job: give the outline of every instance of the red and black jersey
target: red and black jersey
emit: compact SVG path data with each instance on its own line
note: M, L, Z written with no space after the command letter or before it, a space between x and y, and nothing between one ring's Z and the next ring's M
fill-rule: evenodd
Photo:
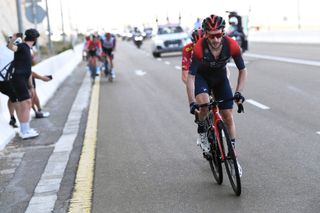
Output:
M189 68L192 55L193 51L193 48L194 44L192 43L188 43L190 44L185 45L182 50L182 71L189 71Z
M224 36L222 42L222 47L221 52L217 59L213 57L209 49L208 43L205 37L201 39L195 44L193 51L193 55L189 73L193 75L199 73L203 75L211 78L215 77L215 75L219 76L226 72L226 65L232 57L238 69L241 70L245 68L245 65L242 57L241 50L237 42L228 36Z
M89 40L86 44L85 48L89 50L94 50L101 49L101 44L100 40L96 40L95 42L91 40Z

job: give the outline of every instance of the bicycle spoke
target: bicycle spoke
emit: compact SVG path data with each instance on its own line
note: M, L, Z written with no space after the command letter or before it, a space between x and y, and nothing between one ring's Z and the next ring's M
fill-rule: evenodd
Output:
M210 148L211 157L212 158L208 159L214 178L219 185L222 184L223 180L222 166L221 163L221 156L218 148L216 138L213 129L210 128L208 131L208 140L210 144L211 150Z
M238 166L236 158L231 141L229 137L229 135L222 121L218 123L219 132L219 136L221 141L223 145L223 147L225 147L227 151L225 154L225 159L224 163L225 163L226 172L230 181L230 183L235 193L238 197L241 193L241 181L239 173Z

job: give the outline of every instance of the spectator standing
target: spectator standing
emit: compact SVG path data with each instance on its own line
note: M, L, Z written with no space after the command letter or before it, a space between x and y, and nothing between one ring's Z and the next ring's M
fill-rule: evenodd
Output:
M32 98L32 102L31 106L35 114L35 118L45 118L50 116L50 113L48 112L42 111L39 98L37 94L36 87L36 79L38 79L47 82L51 80L52 80L52 75L41 75L33 71L32 71L31 77L32 75L32 86L30 90ZM35 51L33 50L31 51L32 57L32 65L33 67L36 63Z
M194 23L194 30L196 30L200 28L202 28L202 22L200 18L199 17L195 20L197 21Z
M32 98L32 108L35 114L35 118L45 118L50 116L50 113L42 110L40 103L39 97L38 97L36 89L36 84L35 80L38 79L47 82L53 79L51 75L41 75L33 71L32 72L32 86L31 90Z
M8 81L2 81L1 79L0 84L0 92L5 95L9 97L7 104L10 116L10 120L9 124L13 127L15 128L17 127L16 123L16 119L14 115L14 109L13 102L17 101L16 100L12 87L11 83ZM14 54L9 50L8 49L5 44L1 44L0 47L0 67L1 71L3 69L13 60Z
M14 34L8 44L8 48L14 52L14 60L13 64L15 69L11 80L12 84L17 100L14 104L18 119L20 123L20 134L19 134L22 139L27 139L36 137L40 134L36 130L32 129L29 124L30 122L31 97L29 91L32 86L31 72L32 62L31 48L36 45L37 39L40 35L36 29L29 29L25 31L25 35L24 42L16 45L13 43L18 35Z

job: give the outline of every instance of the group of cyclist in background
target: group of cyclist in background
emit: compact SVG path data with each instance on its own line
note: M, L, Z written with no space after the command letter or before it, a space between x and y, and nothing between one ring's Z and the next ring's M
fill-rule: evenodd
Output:
M94 33L85 37L85 42L83 50L84 58L88 62L88 66L92 80L93 84L95 81L95 77L99 74L101 69L103 71L105 76L112 82L115 77L115 72L113 64L113 59L114 55L113 53L116 47L116 37L112 33L106 32L105 34L101 35Z

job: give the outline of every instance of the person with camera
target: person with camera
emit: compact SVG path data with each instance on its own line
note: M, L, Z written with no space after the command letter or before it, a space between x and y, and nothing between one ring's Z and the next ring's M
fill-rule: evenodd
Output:
M37 40L40 35L36 29L32 29L25 30L25 37L23 42L19 43L15 43L18 34L14 34L8 43L7 47L14 52L14 58L13 62L14 72L12 76L11 82L16 96L16 102L14 102L14 107L16 111L17 116L20 123L20 134L19 134L22 139L26 139L33 138L39 136L38 132L30 127L30 118L31 100L31 96L29 90L32 86L31 70L32 64L32 56L31 51L32 47L36 45Z

